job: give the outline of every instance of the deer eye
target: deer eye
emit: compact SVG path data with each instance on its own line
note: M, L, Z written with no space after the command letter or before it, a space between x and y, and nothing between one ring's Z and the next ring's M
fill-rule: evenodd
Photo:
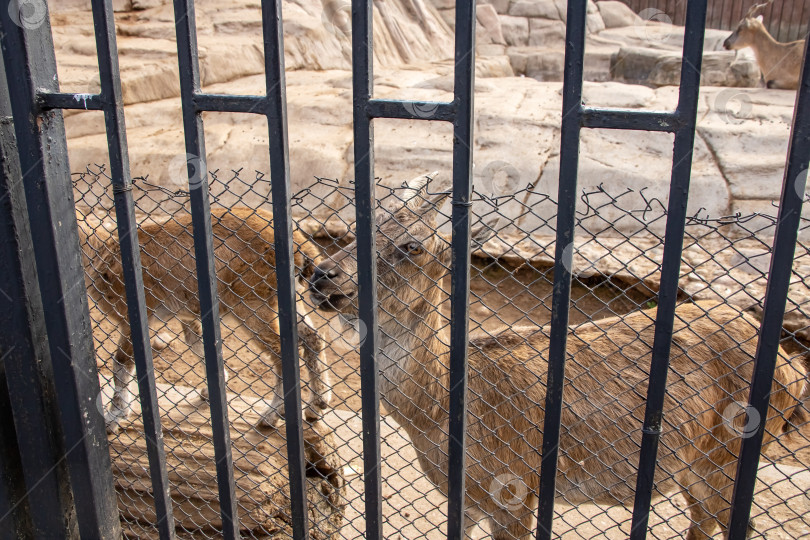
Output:
M401 249L411 255L418 255L422 254L424 250L421 244L417 242L410 242L404 245L403 245Z

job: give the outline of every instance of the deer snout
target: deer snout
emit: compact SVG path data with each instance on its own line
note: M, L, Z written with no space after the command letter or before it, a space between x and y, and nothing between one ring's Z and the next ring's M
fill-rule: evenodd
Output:
M314 268L310 281L309 287L312 299L318 307L327 311L341 311L349 305L355 294L354 287L349 286L350 282L346 277L340 266L333 261L328 260L321 263Z
M723 43L723 48L726 50L733 50L734 36L734 34L731 34Z

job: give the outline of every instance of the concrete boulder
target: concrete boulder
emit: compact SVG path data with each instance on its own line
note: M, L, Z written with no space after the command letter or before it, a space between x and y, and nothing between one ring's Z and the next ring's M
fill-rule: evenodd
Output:
M648 48L624 47L611 56L610 65L610 75L612 80L626 83L656 86L679 85L682 59L680 52ZM759 69L751 59L739 58L732 52L706 52L703 57L703 64L700 84L714 86L754 87L759 85Z

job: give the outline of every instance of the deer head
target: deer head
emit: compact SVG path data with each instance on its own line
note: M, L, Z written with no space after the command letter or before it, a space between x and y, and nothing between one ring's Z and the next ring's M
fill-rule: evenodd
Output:
M738 50L753 45L757 35L768 31L764 28L762 13L774 0L768 0L767 2L751 6L745 16L739 23L737 27L731 35L724 41L723 46L726 50Z
M377 252L377 289L381 326L389 318L399 318L405 314L418 312L420 307L434 311L439 305L442 291L439 285L450 264L450 238L437 231L437 219L441 204L451 193L442 187L432 190L431 176L422 176L409 181L395 194L398 200L387 209L378 211L376 236ZM310 281L310 292L315 305L327 311L337 311L347 315L355 315L357 311L357 245L355 240L343 250L317 265ZM484 226L473 230L474 241L483 242L492 234L492 227Z

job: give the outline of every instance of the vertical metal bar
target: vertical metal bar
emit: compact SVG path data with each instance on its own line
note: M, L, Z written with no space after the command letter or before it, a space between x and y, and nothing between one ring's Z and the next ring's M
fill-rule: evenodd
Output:
M74 492L80 534L87 538L120 538L121 534L105 426L96 402L100 392L93 348L90 323L67 154L65 129L61 111L40 112L36 100L36 91L59 91L53 45L47 13L40 23L31 25L12 18L13 9L0 9L0 39L8 79L15 82L9 88L32 238L42 303L49 308L44 313L48 336L53 375L59 384L55 385L65 442L66 459Z
M17 443L26 450L20 453L18 471L28 487L28 498L36 503L37 511L31 514L31 533L48 538L76 536L75 510L66 464L60 459L64 451L54 394L55 390L52 373L43 372L50 364L47 337L34 257L30 248L32 241L25 209L25 199L4 66L0 56L0 240L0 328L5 329L0 334L0 372L7 383L0 391L8 402L6 413L10 422L3 436L14 436L14 441L4 441L7 450ZM7 512L0 508L0 517Z
M690 0L687 9L679 99L675 114L682 120L675 134L673 154L673 161L661 275L645 415L642 431L642 436L630 538L634 540L640 540L646 537L658 447L663 419L663 410L676 305L686 217L699 90L706 11L706 0Z
M539 493L537 540L550 539L552 530L558 456L568 329L572 262L575 225L577 177L582 111L582 88L587 0L568 0L561 136L560 171L558 193L558 209L556 223L556 240L549 358Z
M262 0L262 9L267 97L266 117L268 122L275 251L277 283L279 327L280 332L285 410L285 417L293 533L294 539L305 539L309 537L309 528L307 522L307 506L298 345L296 298L293 255L287 122L282 7L282 0Z
M39 528L34 528L30 503L34 499L27 497L23 475L23 468L15 428L11 402L8 391L9 385L6 376L4 364L0 361L0 540L26 540L33 537L35 531L42 535L46 534ZM59 537L67 537L67 531L54 528L50 530ZM7 351L0 349L0 354Z
M472 181L474 98L473 94L475 63L475 30L476 10L474 2L456 2L454 96L456 108L454 123L453 156L452 234L451 267L451 308L449 394L448 521L448 539L461 540L465 532L464 516L465 494L466 416L469 323L471 201Z
M810 40L806 40L799 90L797 94L787 160L777 221L762 320L755 359L753 380L751 384L748 407L756 410L762 419L767 419L771 387L782 329L782 325L792 270L795 247L798 233L810 159L810 53ZM751 435L743 440L737 471L729 524L729 540L745 539L755 486L765 424L764 420Z
M174 4L180 78L182 109L188 166L190 198L206 370L215 453L219 497L224 538L231 540L239 537L239 530L225 382L224 377L219 309L215 268L208 180L205 158L204 129L201 115L195 108L192 96L200 91L200 83L195 16L193 0L175 0Z
M359 300L358 315L367 330L365 339L360 346L361 394L363 443L366 537L371 540L382 538L382 507L379 399L379 380L377 356L379 345L377 310L376 269L377 254L375 236L376 231L375 218L374 141L373 126L368 110L368 103L373 93L373 8L371 0L352 0L353 110L355 174L356 226Z
M161 539L175 538L175 531L158 402L156 393L154 369L150 339L139 247L126 138L124 112L115 31L112 0L92 0L102 99L108 145L112 184L128 310L130 331L138 383L143 422L158 529Z

